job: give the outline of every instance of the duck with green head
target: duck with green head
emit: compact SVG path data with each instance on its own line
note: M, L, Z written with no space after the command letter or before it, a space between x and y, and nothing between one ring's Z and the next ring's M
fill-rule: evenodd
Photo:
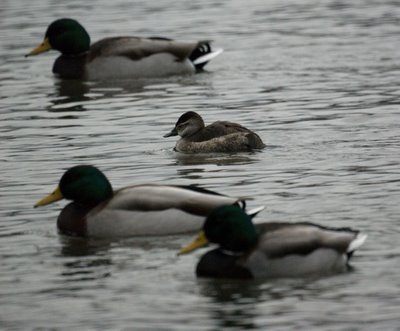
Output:
M57 225L61 233L77 236L109 238L118 237L154 235L168 235L195 232L200 229L207 215L216 207L227 204L236 204L245 207L244 199L230 197L208 190L192 186L145 184L129 186L114 191L107 178L99 169L90 165L80 165L68 169L62 176L56 189L52 193L36 203L35 207L47 205L62 199L73 200L61 212L58 218Z
M194 241L182 249L180 253L185 254L211 243L219 244L218 248L210 251L201 257L196 269L197 275L204 277L227 278L294 277L317 276L347 271L349 267L348 262L354 251L363 244L367 236L349 228L330 228L310 223L262 223L254 225L250 216L235 206L219 206L208 216L204 224L203 229Z
M83 26L75 20L68 18L63 18L55 21L48 26L43 42L25 56L30 56L39 54L52 49L58 50L62 54L56 60L53 66L53 73L64 79L86 79L90 80L147 78L162 77L174 75L191 74L201 70L213 58L221 53L222 49L211 50L210 41L180 42L171 39L156 37L149 38L133 37L111 37L103 39L91 45L89 35Z

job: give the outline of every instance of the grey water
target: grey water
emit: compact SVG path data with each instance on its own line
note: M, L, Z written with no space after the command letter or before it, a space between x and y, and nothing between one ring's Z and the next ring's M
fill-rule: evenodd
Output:
M2 0L0 4L0 243L0 330L69 330L73 329L146 330L291 330L400 330L400 225L400 132L399 127L400 85L400 4L395 1L292 0L288 1L241 0L223 1L103 1ZM197 279L194 272L196 263L203 251L179 258L176 254L180 246L191 240L191 236L136 238L105 241L62 237L56 231L56 217L65 202L34 210L33 204L53 189L65 169L76 164L93 164L105 172L115 188L130 184L151 182L199 185L228 195L253 197L248 206L266 205L258 218L267 221L309 221L328 226L353 227L368 234L368 242L352 257L353 272L319 279L240 281ZM224 53L207 65L207 72L198 75L163 79L94 82L60 81L50 71L57 52L51 52L27 59L22 56L42 41L48 23L59 17L74 17L86 27L94 41L107 36L125 35L164 36L181 40L213 39L215 46L224 48ZM229 155L181 155L172 150L176 140L163 138L184 111L199 112L207 123L223 119L241 123L259 133L268 147L260 152Z

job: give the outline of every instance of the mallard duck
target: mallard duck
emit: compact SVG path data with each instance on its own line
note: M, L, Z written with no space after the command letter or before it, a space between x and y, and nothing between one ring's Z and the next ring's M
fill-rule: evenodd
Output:
M219 247L206 253L201 258L197 266L196 272L197 276L223 278L293 277L314 276L342 272L348 269L348 262L354 251L363 244L367 236L349 228L330 228L310 223L262 223L253 225L251 217L235 206L222 206L216 208L206 219L203 230L193 242L182 249L180 253L184 254L211 243L217 243Z
M190 153L236 152L250 151L256 149L261 149L265 147L264 143L257 134L239 124L226 121L218 121L206 126L201 116L197 113L193 111L189 111L180 116L173 129L168 133L163 136L166 137L175 136L179 135L181 137L176 144L174 150L179 152Z
M99 237L104 238L149 235L167 235L194 232L200 229L207 215L218 206L229 204L237 204L244 208L245 204L244 199L230 197L208 190L192 186L146 184L130 186L114 191L109 181L103 173L95 167L90 165L79 165L68 169L61 178L58 186L55 191L36 203L35 207L46 205L62 199L73 200L61 212L58 217L57 226L61 233L78 236Z
M64 79L87 79L92 80L111 79L165 77L171 75L190 74L203 69L206 63L222 52L223 49L211 50L210 41L180 42L165 38L155 37L150 38L132 37L117 37L105 38L91 45L89 35L83 26L75 20L68 18L63 18L55 21L48 26L43 42L25 56L36 55L52 49L60 51L61 55L56 60L53 66L53 73Z

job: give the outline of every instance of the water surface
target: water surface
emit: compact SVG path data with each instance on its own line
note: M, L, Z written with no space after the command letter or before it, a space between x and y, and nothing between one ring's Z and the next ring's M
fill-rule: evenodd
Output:
M399 330L399 265L400 137L398 120L400 71L398 40L400 29L400 6L394 1L260 1L203 1L194 3L185 1L72 1L67 2L4 0L0 12L0 115L1 119L0 198L0 321L2 329L83 329L182 330L288 330L296 328L324 330ZM94 164L106 173L115 188L129 184L151 182L199 185L231 195L254 197L249 206L266 205L259 219L281 221L309 221L331 226L348 226L362 230L369 235L366 245L353 257L354 272L321 279L257 281L218 281L195 278L194 269L201 252L178 258L175 252L192 237L142 238L106 241L65 238L57 234L55 220L63 202L41 209L33 209L33 203L52 190L66 167L87 163ZM211 39L226 51L207 66L207 72L193 76L156 80L97 82L64 82L52 77L51 67L57 53L51 52L27 59L22 56L41 41L48 23L58 17L74 17L83 23L94 41L112 35L160 35L183 40ZM258 132L268 146L263 152L228 155L187 156L173 152L174 138L162 138L187 109L200 113L207 123L222 119L238 122Z

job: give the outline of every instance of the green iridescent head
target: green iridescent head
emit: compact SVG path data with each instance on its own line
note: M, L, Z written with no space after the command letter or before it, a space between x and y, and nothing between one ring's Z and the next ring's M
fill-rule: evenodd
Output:
M254 246L257 241L257 234L250 216L245 213L241 208L235 205L230 205L228 206L224 206L217 208L208 216L203 228L205 236L208 240L210 242L219 244L223 249L234 252L242 252Z
M90 36L82 25L74 19L64 18L55 21L48 26L43 42L31 51L27 56L40 54L51 49L59 50L63 55L74 55L81 54L89 50L90 46Z
M55 191L43 199L36 203L35 207L49 204L64 198L83 205L94 206L112 197L113 195L113 190L111 184L103 173L94 166L86 165L80 165L68 169L61 178L58 186Z

